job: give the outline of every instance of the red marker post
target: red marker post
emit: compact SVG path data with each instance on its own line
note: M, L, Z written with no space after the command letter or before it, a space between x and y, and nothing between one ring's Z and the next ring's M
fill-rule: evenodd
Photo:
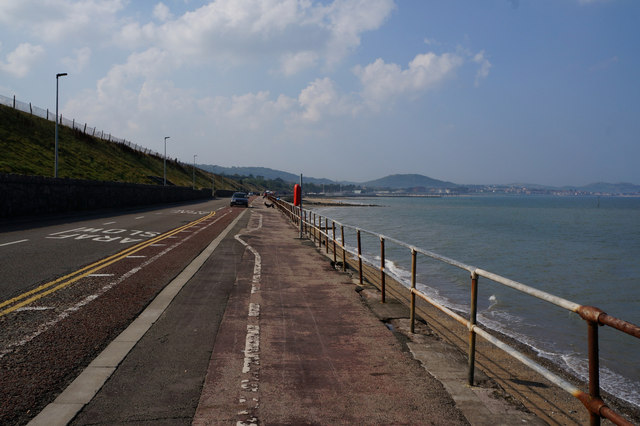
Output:
M294 184L294 206L299 206L299 221L300 227L299 238L302 239L303 237L303 220L302 199L302 173L300 176L300 184Z

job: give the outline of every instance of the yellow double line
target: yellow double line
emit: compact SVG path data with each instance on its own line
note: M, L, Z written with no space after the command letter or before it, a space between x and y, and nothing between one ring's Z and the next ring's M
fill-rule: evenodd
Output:
M4 316L41 298L57 291L79 280L127 257L159 241L161 241L200 223L214 216L216 212L212 212L206 216L153 238L123 250L115 254L95 262L69 274L47 283L13 298L0 303L0 309L10 306L0 311L0 317Z

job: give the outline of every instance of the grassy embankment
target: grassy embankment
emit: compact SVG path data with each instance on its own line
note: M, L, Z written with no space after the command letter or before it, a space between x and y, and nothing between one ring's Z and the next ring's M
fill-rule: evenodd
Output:
M162 184L164 169L162 157L142 153L124 145L102 140L64 126L59 126L58 177L64 178L149 184ZM0 173L54 177L55 123L5 106L0 105ZM178 186L191 187L193 180L193 167L167 159L167 181ZM242 183L224 176L215 175L215 189L259 191L263 189ZM212 188L212 174L196 168L195 179L196 188Z

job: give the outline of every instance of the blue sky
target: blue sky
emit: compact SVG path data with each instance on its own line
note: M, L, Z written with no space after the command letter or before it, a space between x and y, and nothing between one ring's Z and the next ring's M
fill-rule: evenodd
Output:
M462 184L539 183L553 185L583 185L597 181L640 183L640 27L640 2L633 0L334 0L199 0L134 1L130 0L3 0L0 4L0 93L45 108L55 108L55 73L68 72L60 81L61 114L162 153L168 135L167 155L184 161L227 166L263 166L316 177L362 182L396 173L417 173Z

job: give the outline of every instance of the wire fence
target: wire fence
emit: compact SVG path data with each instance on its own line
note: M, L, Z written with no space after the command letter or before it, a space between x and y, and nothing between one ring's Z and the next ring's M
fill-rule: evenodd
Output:
M163 158L162 154L121 138L116 137L109 133L103 130L99 130L95 127L90 127L85 123L79 122L74 119L67 119L60 114L58 122L60 125L65 126L91 136L110 142L118 143L145 154L157 156ZM29 114L55 122L56 118L55 112L35 106L30 103L24 102L16 99L15 95L11 98L0 95L0 104L4 105Z

